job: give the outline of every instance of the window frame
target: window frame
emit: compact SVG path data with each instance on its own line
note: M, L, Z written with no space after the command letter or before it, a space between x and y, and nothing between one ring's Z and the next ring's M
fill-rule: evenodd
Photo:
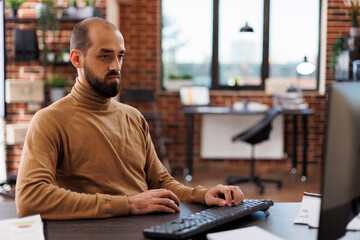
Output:
M261 84L256 86L223 86L219 84L219 0L213 0L214 7L213 8L213 34L212 69L212 75L211 73L212 79L212 89L221 90L264 90L264 85L265 87L264 81L268 76L268 72L269 66L268 62L269 50L269 15L270 7L269 9L270 0L264 0L264 15L263 26L264 24L263 33L263 48L261 69Z
M265 88L265 81L269 76L270 67L269 66L269 50L270 8L270 0L264 0L264 5L263 32L263 44L262 42L263 49L262 53L261 74L261 84L254 86L249 85L241 86L224 86L219 84L220 75L219 68L219 0L213 0L213 15L212 54L211 68L210 72L211 78L211 90L250 90L263 91ZM321 44L322 40L321 36L322 30L322 20L324 16L322 16L323 0L319 0L319 18L318 22L319 30L318 35L319 33L318 50L318 55L316 65L316 87L313 89L302 89L303 91L312 92L319 91L320 77L321 49ZM163 81L164 81L163 61L161 56L161 89L165 89ZM161 55L162 57L162 33L161 36L161 40L160 44L161 50Z

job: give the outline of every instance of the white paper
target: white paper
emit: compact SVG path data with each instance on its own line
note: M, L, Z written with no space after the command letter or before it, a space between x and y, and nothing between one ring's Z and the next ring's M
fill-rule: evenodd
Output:
M349 222L349 223L346 228L348 230L359 231L360 229L360 214L356 216L355 216L353 220Z
M320 209L321 205L321 197L319 194L307 193L305 192L302 200L299 212L294 221L295 224L303 224L308 225L315 228L319 226Z
M310 226L308 227L317 228L319 227L320 216L321 202L321 195L317 194L309 193L304 192L302 201L299 212L294 221L295 224L304 224ZM347 226L346 230L360 231L360 215L359 213L352 221L351 220Z
M308 207L308 203L305 196L304 195L301 203L300 208L300 209L294 221L295 224L303 224L308 225L309 212Z
M256 226L251 227L244 228L233 230L220 232L207 234L207 239L210 240L240 240L238 239L255 240L263 239L270 240L285 240L261 228Z
M40 215L31 216L22 218L17 218L2 220L0 222L0 239L3 240L45 240L43 232L43 224Z
M319 197L311 197L308 202L308 210L309 214L308 223L309 227L318 228L319 226L320 216L321 202L321 198Z

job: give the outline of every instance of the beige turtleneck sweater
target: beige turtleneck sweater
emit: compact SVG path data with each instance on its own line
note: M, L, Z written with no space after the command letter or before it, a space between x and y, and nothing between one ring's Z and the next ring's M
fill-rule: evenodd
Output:
M140 113L136 109L111 99L101 97L94 92L77 81L70 94L61 100L37 112L32 119L27 134L21 158L16 187L16 203L19 216L25 216L40 213L42 218L51 219L102 218L129 214L128 197L151 189L164 188L173 191L182 202L203 202L206 189L200 186L193 188L186 187L175 180L170 176L158 158L150 137L148 125Z

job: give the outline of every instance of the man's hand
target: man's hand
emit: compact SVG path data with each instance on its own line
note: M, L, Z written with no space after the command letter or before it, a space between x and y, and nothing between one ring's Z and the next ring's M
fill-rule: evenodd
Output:
M240 188L237 186L225 186L220 184L210 189L205 193L205 194L204 198L205 202L208 206L218 205L219 206L224 206L226 205L230 207L232 205L232 201L233 201L235 205L239 205L244 199L244 195Z
M170 213L181 212L179 207L180 201L176 195L171 191L164 189L155 189L151 190L129 197L128 196L129 210L130 215L138 215L150 213L155 212L166 212Z

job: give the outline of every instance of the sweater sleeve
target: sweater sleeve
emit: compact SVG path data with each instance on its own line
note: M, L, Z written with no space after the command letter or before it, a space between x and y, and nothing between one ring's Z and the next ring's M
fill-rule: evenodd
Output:
M20 217L36 214L40 214L42 218L49 219L64 219L87 218L103 218L121 215L128 215L129 212L127 196L113 196L105 194L87 194L75 192L59 187L56 182L56 167L58 158L61 153L61 128L53 118L48 114L44 115L43 111L39 111L32 119L26 138L21 158L18 174L16 188L16 203L18 214Z
M159 159L157 155L148 130L144 132L146 132L147 159L145 170L147 178L147 182L150 189L155 189L162 188L170 190L176 194L179 198L181 202L194 203L196 202L205 204L204 197L207 189L201 186L200 185L194 188L190 187L187 187L180 183L172 177Z

